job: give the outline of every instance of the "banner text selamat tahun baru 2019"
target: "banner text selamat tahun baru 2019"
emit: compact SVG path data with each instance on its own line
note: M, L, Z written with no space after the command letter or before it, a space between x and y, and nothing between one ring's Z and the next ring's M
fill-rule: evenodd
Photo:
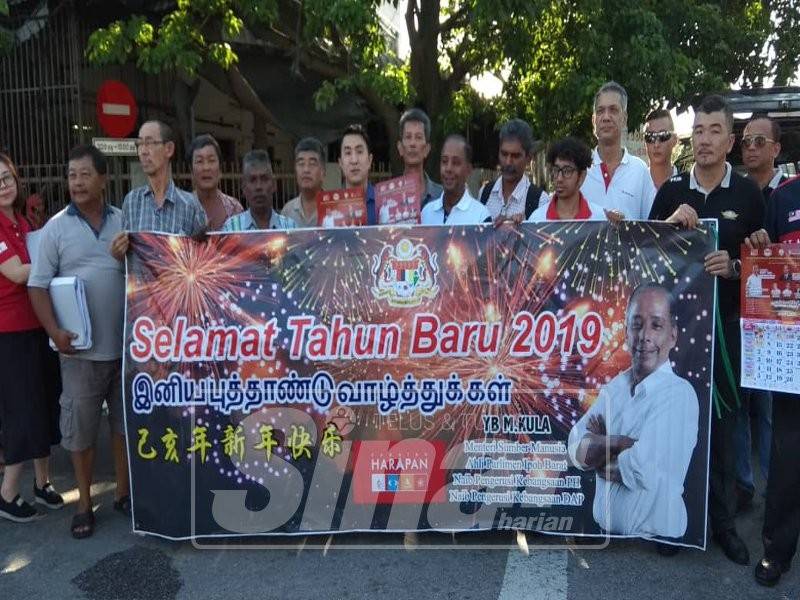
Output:
M315 532L516 529L574 534L652 537L704 548L715 290L713 279L703 272L703 256L715 248L713 221L687 232L662 223L553 222L518 226L397 227L255 232L213 235L205 242L158 234L134 234L128 264L125 375L125 397L135 530L174 538Z

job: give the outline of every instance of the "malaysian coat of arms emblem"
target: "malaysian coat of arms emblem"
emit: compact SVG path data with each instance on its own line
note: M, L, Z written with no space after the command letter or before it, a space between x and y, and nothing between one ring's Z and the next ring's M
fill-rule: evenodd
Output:
M436 297L439 290L436 280L438 270L436 253L431 253L423 243L415 245L407 239L401 239L395 246L385 245L379 255L373 257L372 265L373 282L372 293L375 298L387 300L390 306L399 307L414 307L420 305L423 299Z

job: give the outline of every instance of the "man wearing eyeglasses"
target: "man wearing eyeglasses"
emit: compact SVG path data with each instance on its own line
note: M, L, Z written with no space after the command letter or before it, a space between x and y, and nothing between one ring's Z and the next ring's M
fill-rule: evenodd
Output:
M781 170L775 167L775 161L781 150L780 138L782 133L779 124L765 115L757 115L752 118L744 129L741 145L743 163L747 171L748 176L756 182L764 195L765 201L769 201L772 192L784 181L789 178Z
M757 429L758 457L762 473L766 480L768 473L772 426L771 413L772 396L769 391L755 390L751 392L744 391L749 395L750 412L740 412L737 433L737 494L739 509L743 510L751 507L755 489L753 469L751 462L752 451L751 418L753 419L753 428ZM742 158L749 178L756 182L762 191L766 203L768 204L773 191L788 178L780 169L775 168L775 161L781 150L780 139L781 132L779 124L763 114L754 116L745 127L741 144Z
M644 137L648 159L650 173L653 183L657 190L667 179L679 174L671 159L673 151L677 143L677 137L674 131L674 124L670 113L665 109L658 109L653 111L647 116L644 129Z
M639 158L631 155L622 145L622 136L627 127L627 114L628 96L626 90L618 83L612 81L603 84L595 96L592 120L597 146L593 152L593 163L581 188L582 192L587 199L610 211L618 218L633 220L644 220L648 217L656 191L646 164Z
M526 221L535 222L562 220L605 220L606 217L601 207L588 201L581 192L581 186L584 181L592 159L591 151L584 143L574 138L566 138L553 144L546 155L554 188L553 196L543 205L537 208Z
M768 475L772 432L772 393L761 390L745 391L749 396L750 412L740 412L737 433L737 497L740 511L751 507L755 491L753 468L751 462L752 448L751 422L757 433L759 466L766 480ZM781 150L780 138L781 132L779 124L764 114L754 116L745 127L741 143L742 158L749 178L758 184L768 206L773 191L788 178L780 169L775 168L775 161Z
M113 240L111 246L111 254L119 260L123 260L129 246L128 233L144 231L196 236L202 234L207 228L206 214L195 196L177 187L172 178L170 162L175 152L175 139L171 127L160 121L152 120L144 123L139 130L136 146L142 169L147 177L147 185L131 190L124 199L122 209L123 213L122 230Z

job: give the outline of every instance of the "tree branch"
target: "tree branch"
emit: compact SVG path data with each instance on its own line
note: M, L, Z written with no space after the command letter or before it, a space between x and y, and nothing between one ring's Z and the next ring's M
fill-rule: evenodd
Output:
M438 30L440 34L446 34L458 27L465 25L468 20L464 18L467 17L469 12L466 4L463 4L458 10L453 13L444 21L439 24Z

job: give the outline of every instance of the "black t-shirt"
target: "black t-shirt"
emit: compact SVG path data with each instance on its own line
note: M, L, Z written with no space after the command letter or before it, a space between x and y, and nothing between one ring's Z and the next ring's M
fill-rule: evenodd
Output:
M665 220L675 212L681 204L687 204L695 210L700 218L718 219L719 243L719 250L727 250L731 258L738 258L740 254L740 246L749 235L763 226L765 209L762 192L754 182L734 172L731 173L729 185L725 187L719 185L706 196L701 191L690 189L690 171L668 179L658 191L649 218L653 220ZM718 288L719 305L724 320L738 319L739 311L739 280L720 278Z

